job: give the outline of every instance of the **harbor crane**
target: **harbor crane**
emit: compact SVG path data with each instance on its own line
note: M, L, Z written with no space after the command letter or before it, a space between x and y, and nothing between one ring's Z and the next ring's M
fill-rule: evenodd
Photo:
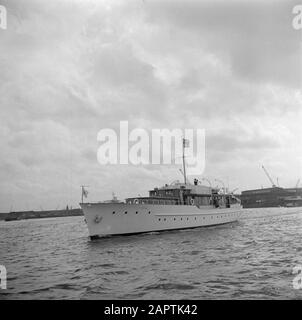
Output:
M263 165L262 166L262 167L266 175L270 181L272 185L273 188L277 187L276 186L274 182L267 171Z

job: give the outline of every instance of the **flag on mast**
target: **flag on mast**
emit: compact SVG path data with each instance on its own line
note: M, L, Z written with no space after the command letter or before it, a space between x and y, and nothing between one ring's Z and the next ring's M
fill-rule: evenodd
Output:
M88 190L87 190L83 187L82 189L82 193L85 198L87 198L88 194Z
M189 142L191 142L189 140L184 138L183 141L183 146L184 148L188 148L190 144Z

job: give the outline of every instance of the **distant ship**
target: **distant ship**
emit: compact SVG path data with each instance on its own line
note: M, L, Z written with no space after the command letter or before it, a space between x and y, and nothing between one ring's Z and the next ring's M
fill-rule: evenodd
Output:
M149 196L145 197L140 196L125 199L125 202L119 202L115 199L112 201L92 203L80 203L83 211L88 228L90 238L94 239L105 236L116 235L124 235L172 230L193 228L226 224L238 220L242 210L240 200L232 194L221 193L217 189L201 185L197 179L194 179L194 184L187 182L184 163L184 183L178 181L160 188L155 188L149 192Z

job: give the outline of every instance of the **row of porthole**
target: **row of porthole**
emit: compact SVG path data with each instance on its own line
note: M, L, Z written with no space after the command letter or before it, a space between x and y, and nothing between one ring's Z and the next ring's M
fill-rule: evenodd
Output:
M161 221L161 218L158 218L158 221ZM166 221L166 218L163 218L163 221ZM183 219L181 216L180 220L182 221ZM188 222L189 218L188 216L186 220L187 220ZM197 220L196 216L195 218L194 216L194 220ZM176 219L174 216L174 221L176 221ZM213 216L211 216L211 219L213 219ZM220 216L221 218L223 218L223 216ZM219 216L217 216L215 217L218 218ZM205 217L202 218L205 219Z
M151 214L151 211L148 211L148 214ZM112 214L114 214L117 212L113 211ZM126 214L129 212L125 211L124 214ZM136 211L135 214L138 214L138 211ZM234 215L232 214L228 214L228 216L230 215ZM213 219L213 216L211 216L211 219ZM164 218L164 221L166 221L166 218ZM222 218L223 218L223 216L219 216ZM195 216L195 221L197 219ZM159 217L159 221L162 221L160 219ZM187 219L188 220L189 220L188 216ZM215 217L218 218L218 216ZM205 217L202 218L205 219ZM176 218L173 219L176 220ZM182 221L182 218L181 219Z
M161 221L161 218L158 218L158 221ZM163 218L163 221L166 221L166 218ZM176 219L174 216L174 221L176 221ZM198 218L195 217L194 219L196 220ZM189 220L188 216L186 220ZM180 220L183 220L183 218L180 218Z
M114 212L113 210L112 214L116 214L115 210ZM125 210L124 214L128 214L127 210L126 212ZM148 211L148 214L151 214L151 211ZM138 211L136 211L135 214L138 214Z

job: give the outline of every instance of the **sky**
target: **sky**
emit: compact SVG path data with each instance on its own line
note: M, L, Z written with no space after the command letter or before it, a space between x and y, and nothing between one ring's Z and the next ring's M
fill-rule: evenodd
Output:
M7 7L7 30L0 30L0 211L54 209L69 206L77 207L81 197L81 185L88 185L88 201L110 200L113 191L120 198L147 194L150 189L182 178L178 166L158 165L100 165L97 160L98 141L97 134L103 128L118 128L120 121L129 121L129 128L142 128L149 130L156 128L203 128L206 133L206 165L203 174L215 184L215 178L223 181L232 189L244 190L271 186L260 165L264 165L274 180L279 179L280 186L293 187L302 175L302 94L301 90L302 62L302 31L292 28L293 8L298 2L289 0L261 1L237 1L119 0L115 1L79 0L0 0L0 5Z

